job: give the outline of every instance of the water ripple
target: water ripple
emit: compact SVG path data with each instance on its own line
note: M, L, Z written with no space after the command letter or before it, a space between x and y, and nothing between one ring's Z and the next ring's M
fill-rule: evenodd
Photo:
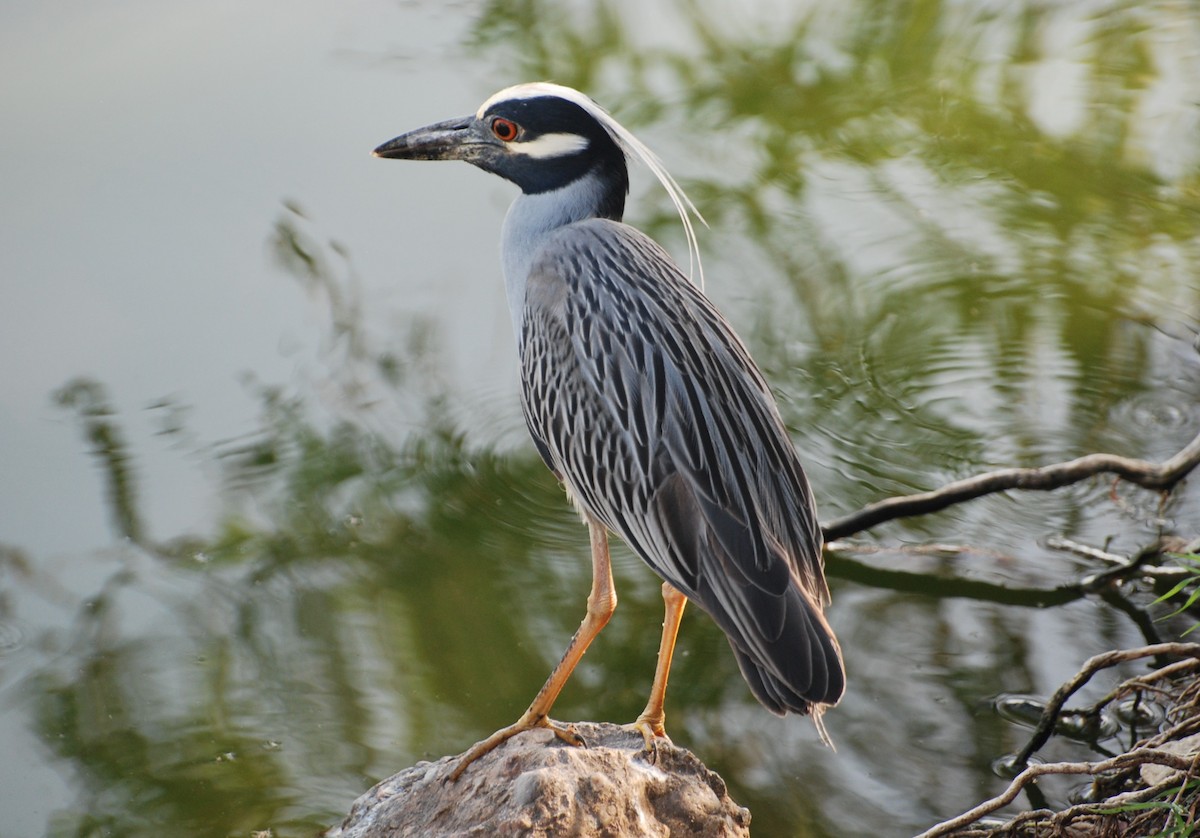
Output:
M1190 413L1170 398L1172 394L1155 391L1138 394L1122 402L1113 411L1113 421L1146 432L1160 432L1181 429L1187 425L1191 417Z
M0 657L6 656L25 646L26 638L24 630L17 623L0 621Z

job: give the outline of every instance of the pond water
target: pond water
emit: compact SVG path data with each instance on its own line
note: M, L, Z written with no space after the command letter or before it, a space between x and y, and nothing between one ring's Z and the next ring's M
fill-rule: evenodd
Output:
M495 88L549 78L587 91L658 151L710 223L700 234L708 290L742 334L775 390L827 521L871 502L999 467L1045 465L1099 450L1161 461L1200 432L1200 10L1180 2L665 2L292 3L285 14L267 4L69 3L0 9L0 288L0 744L0 822L4 836L314 835L373 782L417 761L458 752L523 711L582 616L589 580L586 533L524 436L496 243L512 187L465 166L379 162L368 150L406 129L473 111ZM1186 485L1167 497L1098 478L1051 493L999 495L874 529L828 557L835 626L846 654L850 691L826 720L838 752L823 750L807 720L774 718L753 701L719 631L699 612L685 617L667 710L670 734L725 777L761 836L909 835L1003 789L992 762L1022 746L1029 731L993 709L999 694L1048 695L1095 652L1177 637L1193 619L1166 620L1144 585L1088 597L1057 592L1104 566L1051 546L1057 536L1128 556L1161 534L1196 537L1200 492ZM554 709L558 718L631 721L645 702L661 621L657 580L621 548L614 555L620 607ZM664 193L637 170L627 217L686 260L684 238ZM1045 756L1087 759L1096 749L1055 739ZM1046 801L1061 805L1073 786L1047 782Z

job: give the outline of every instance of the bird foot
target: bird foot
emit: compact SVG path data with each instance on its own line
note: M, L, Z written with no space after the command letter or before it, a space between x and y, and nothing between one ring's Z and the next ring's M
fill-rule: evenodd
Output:
M526 731L541 728L546 728L553 732L557 738L570 745L580 747L586 747L586 741L575 729L573 725L558 723L543 715L535 715L527 712L515 723L499 730L472 746L460 759L448 778L450 782L456 781L472 763L493 750L511 738Z
M659 744L665 742L668 746L673 744L665 732L662 718L649 718L644 715L638 718L633 724L623 725L624 728L640 733L643 738L644 744L643 751L646 761L652 764L657 762Z

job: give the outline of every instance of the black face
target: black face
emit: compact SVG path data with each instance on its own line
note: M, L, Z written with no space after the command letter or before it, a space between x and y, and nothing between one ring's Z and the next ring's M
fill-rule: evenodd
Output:
M622 203L629 186L625 155L605 129L581 107L572 102L551 96L494 102L482 116L483 127L499 140L504 152L476 164L516 183L526 193L535 194L560 188L590 173L596 174L608 187L620 193Z
M629 184L625 153L599 121L578 104L551 94L526 98L505 99L491 103L482 115L453 119L408 132L376 148L373 154L384 158L426 160L462 160L514 182L528 195L555 191L590 175L597 192L589 200L598 216L620 220Z

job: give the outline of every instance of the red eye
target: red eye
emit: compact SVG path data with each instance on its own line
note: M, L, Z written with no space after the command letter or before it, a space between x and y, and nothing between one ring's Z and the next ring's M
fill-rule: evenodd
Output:
M505 142L512 142L518 135L520 130L517 124L507 119L500 117L495 117L491 124L491 129L496 137Z

